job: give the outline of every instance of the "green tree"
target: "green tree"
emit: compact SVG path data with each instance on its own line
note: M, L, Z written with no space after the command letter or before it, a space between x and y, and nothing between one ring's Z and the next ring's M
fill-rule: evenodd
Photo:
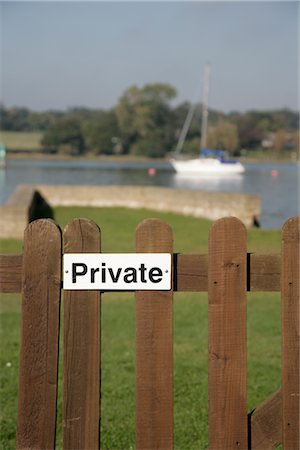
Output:
M255 112L248 112L241 115L236 118L236 123L238 132L238 136L240 144L242 148L251 149L249 150L260 147L261 142L264 136L264 131L258 128L258 124L257 117Z
M29 110L25 108L14 108L6 109L1 105L0 112L1 110L1 127L3 130L14 131L31 131L32 129L31 125L29 121Z
M122 153L122 145L119 136L119 130L116 115L114 111L101 111L94 115L92 120L87 122L84 127L84 134L87 150L99 155L100 154L105 154L107 155L115 153Z
M298 160L299 158L300 154L300 140L299 131L298 131L292 134L292 146L293 150L297 153L295 154L298 155Z
M42 139L42 144L45 148L49 148L57 151L73 155L79 155L85 152L85 145L84 138L82 132L80 122L77 120L66 117L62 117L64 118L58 120L49 127L45 133Z
M286 130L280 129L274 135L273 141L274 143L274 151L276 152L277 156L281 153L282 153L285 148L285 145L287 141L287 135L285 131Z
M202 120L202 106L200 103L194 105L193 110L193 114L192 118L183 146L183 153L198 154L200 149L201 130ZM186 102L180 105L173 110L175 129L175 133L177 142L186 119L189 111L192 111L192 105ZM209 110L209 125L210 131L221 121L225 121L226 117L224 114L214 110ZM210 146L215 149L216 145L213 133L211 132L210 135Z
M141 88L133 86L126 90L120 99L115 110L122 141L126 152L131 151L136 154L141 154L149 156L163 156L166 152L170 150L174 140L174 132L173 115L169 104L171 100L176 95L176 91L171 85L158 83L156 84L148 84Z
M237 127L234 125L228 122L221 121L217 126L209 130L208 137L208 147L226 150L230 153L234 154L238 147L239 142L238 138Z

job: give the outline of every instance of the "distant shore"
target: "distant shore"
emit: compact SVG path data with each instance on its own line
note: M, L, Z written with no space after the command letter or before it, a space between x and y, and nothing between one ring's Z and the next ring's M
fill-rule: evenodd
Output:
M169 158L151 158L143 156L131 155L101 155L87 154L80 156L76 156L61 154L52 154L41 152L35 150L31 151L12 151L8 150L6 157L7 160L20 160L24 159L41 160L73 161L91 161L99 162L103 161L122 162L166 162ZM293 160L289 158L271 159L267 157L247 157L236 158L243 163L292 163L296 163L300 160Z
M20 152L8 151L6 157L7 160L29 159L36 160L46 160L69 161L82 161L99 162L103 161L122 162L164 162L167 160L163 158L151 158L142 156L130 155L101 155L87 154L80 156L76 156L60 154L52 154L34 151L30 152Z

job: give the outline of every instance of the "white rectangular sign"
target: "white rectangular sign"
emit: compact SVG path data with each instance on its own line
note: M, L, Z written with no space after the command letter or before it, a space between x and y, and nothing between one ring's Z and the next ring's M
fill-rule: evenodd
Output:
M109 254L100 254L91 253L87 254L72 253L64 255L64 290L171 290L171 254L163 253Z

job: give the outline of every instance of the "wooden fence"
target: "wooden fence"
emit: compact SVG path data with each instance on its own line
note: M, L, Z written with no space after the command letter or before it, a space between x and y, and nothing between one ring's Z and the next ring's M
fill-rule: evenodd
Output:
M136 291L136 448L140 450L173 449L173 291L208 291L209 337L209 449L271 449L282 443L285 450L299 450L299 218L290 218L282 229L282 255L248 254L246 246L246 229L237 218L223 218L214 223L209 234L209 255L173 254L173 289L169 291ZM55 437L61 288L62 284L61 269L62 253L97 253L101 251L100 230L93 222L85 219L75 219L65 228L63 249L61 230L52 220L41 219L30 224L25 231L23 255L0 257L1 292L22 292L22 315L17 433L17 449L53 449L55 444ZM63 430L63 449L100 449L100 407L101 293L97 291L64 291ZM282 307L282 372L281 389L269 397L251 413L247 414L247 398L246 375L247 370L246 303L247 291L281 291ZM149 219L139 225L136 232L136 252L172 253L172 230L161 220Z

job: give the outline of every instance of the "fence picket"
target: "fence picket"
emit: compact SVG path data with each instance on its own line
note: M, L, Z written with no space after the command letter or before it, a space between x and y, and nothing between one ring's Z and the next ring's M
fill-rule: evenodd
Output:
M208 291L209 389L209 445L211 450L220 450L273 448L282 442L285 450L299 450L299 265L300 217L288 219L282 230L282 255L246 254L246 229L237 218L227 218L216 221L210 230L208 255L196 255L174 254L172 260L172 291L136 291L136 450L172 450L174 442L173 433L173 291ZM55 437L61 280L61 231L53 221L43 219L31 223L25 230L23 255L0 255L0 292L22 292L22 311L17 439L17 450L42 448L55 449ZM63 441L64 450L100 450L100 404L101 296L99 291L66 291L64 295ZM281 288L282 328L282 387L263 402L247 416L247 392L246 291L277 291ZM142 221L136 231L136 252L141 253L173 253L172 231L166 223L156 219ZM64 233L64 253L100 253L100 230L96 224L86 219L75 219L67 226Z
M237 218L224 218L215 222L210 231L209 238L208 292L209 308L209 447L214 450L219 449L228 450L248 448L247 425L247 393L246 373L247 369L246 332L246 231L244 226Z
M283 445L285 450L294 450L299 449L299 385L300 381L299 374L299 252L300 248L299 245L300 229L299 216L288 220L285 224L282 231L282 267L281 290L282 312L282 406L283 428Z
M173 292L151 291L136 291L136 446L137 450L169 450L173 448ZM149 252L156 253L172 253L173 241L172 232L167 224L159 220L150 219L142 222L136 230L136 251L143 253Z
M84 449L95 450L100 448L100 320L101 308L99 291L64 291L64 359L63 382L63 449L80 450ZM64 234L64 253L100 253L100 231L97 225L88 219L74 219L66 228Z
M61 234L60 230L53 221L43 219L27 225L24 236L22 295L22 315L20 361L19 374L19 394L16 445L17 449L54 449L55 443L56 410L57 390L58 356L61 267Z

